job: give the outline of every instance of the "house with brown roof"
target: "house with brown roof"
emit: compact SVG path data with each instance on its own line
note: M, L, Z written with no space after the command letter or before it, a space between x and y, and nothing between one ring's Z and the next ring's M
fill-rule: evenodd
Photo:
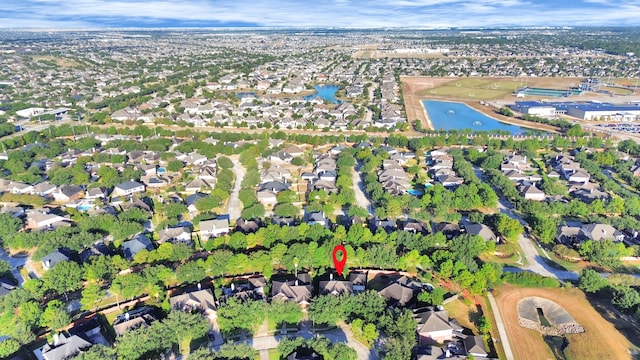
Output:
M298 274L298 277L294 280L276 281L272 281L272 299L281 299L287 301L294 301L299 304L308 305L312 297L313 287L311 283L311 279L309 274Z
M448 341L452 341L454 337L454 332L462 332L463 328L456 321L449 318L448 311L429 308L415 310L414 317L417 322L417 331L419 339L419 344L422 345L437 343L442 343Z
M210 318L215 318L217 314L213 292L209 289L204 289L203 290L199 283L197 289L186 291L178 295L171 295L169 299L170 306L174 310L189 312L200 311Z

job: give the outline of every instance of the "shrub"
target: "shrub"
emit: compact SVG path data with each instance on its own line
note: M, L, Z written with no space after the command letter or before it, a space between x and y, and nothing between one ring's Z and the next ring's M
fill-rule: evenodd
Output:
M506 273L502 276L504 281L510 284L526 287L551 288L556 288L560 286L559 280L552 278L548 278L532 272L524 271L523 272L511 273Z

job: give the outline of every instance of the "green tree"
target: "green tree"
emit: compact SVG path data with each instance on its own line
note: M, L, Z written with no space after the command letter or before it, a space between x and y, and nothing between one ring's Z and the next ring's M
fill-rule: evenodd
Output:
M265 315L263 303L251 300L242 301L232 297L219 307L217 312L219 325L222 332L226 335L243 333L244 332L250 332L253 325L261 323L263 320Z
M608 285L608 281L602 277L599 273L594 270L590 269L583 269L580 274L579 281L579 288L584 291L590 293L597 293Z
M69 315L66 311L64 307L64 303L58 300L53 300L48 303L46 308L42 314L40 324L53 330L57 330L61 329L65 327L70 323L71 319Z
M203 338L206 334L210 327L210 325L206 318L199 314L195 313L188 313L180 311L172 311L166 319L162 321L162 326L166 328L165 333L175 333L174 343L180 344L181 353L189 352L189 347L185 348L182 348L183 345L189 345L193 339Z
M0 216L0 246L7 237L12 236L18 232L23 226L22 222L19 218L15 218L12 214L6 213L2 213Z
M634 289L630 287L626 286L615 286L613 289L613 296L611 301L613 305L614 305L625 311L633 311L636 305L640 304L640 294Z
M424 303L435 306L441 305L444 299L445 291L439 287L435 287L430 291L424 291L418 294L418 300Z
M83 273L81 267L77 263L70 261L63 261L58 263L51 269L46 272L43 277L43 285L45 289L52 290L59 294L63 294L66 296L67 292L78 290L82 287L82 277Z
M302 311L300 306L296 302L290 301L283 301L276 299L271 302L268 308L267 314L269 318L272 322L276 324L280 324L284 322L288 324L295 324L299 322L302 318Z
M274 209L274 214L278 216L285 217L294 217L298 215L299 215L300 211L297 207L289 203L286 203L282 204L278 204Z
M234 166L233 162L228 158L224 156L219 156L216 161L217 165L218 166L222 169L232 169Z
M89 284L83 289L82 293L81 304L83 309L88 310L93 310L96 306L106 295L99 285L95 284Z
M331 295L321 295L323 296L318 296L312 299L308 309L309 316L316 325L321 324L330 326L334 326L340 319L343 319L344 315L343 298Z

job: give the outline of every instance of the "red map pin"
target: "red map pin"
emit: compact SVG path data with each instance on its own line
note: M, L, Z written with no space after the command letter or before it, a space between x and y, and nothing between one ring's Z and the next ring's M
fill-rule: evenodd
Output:
M346 263L347 257L347 253L345 247L342 245L338 245L334 247L332 256L334 264L334 265L339 276L341 276L343 272L344 267ZM339 261L337 256L338 252L342 252L342 257Z

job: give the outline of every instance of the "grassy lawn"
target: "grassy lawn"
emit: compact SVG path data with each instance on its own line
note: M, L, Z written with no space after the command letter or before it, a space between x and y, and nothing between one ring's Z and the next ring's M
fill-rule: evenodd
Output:
M583 261L573 262L565 260L557 255L553 251L547 250L547 253L551 259L548 259L542 255L545 262L550 266L557 269L562 270L567 270L577 272L579 272L585 268L590 266L591 264L587 262Z
M269 358L271 360L280 360L280 354L278 350L279 349L270 349L268 350Z
M484 262L490 262L499 263L508 266L514 266L518 267L527 265L527 261L525 257L521 255L522 251L518 243L514 241L513 243L501 244L496 247L495 253L490 255L484 254L479 257Z
M471 330L474 334L478 334L478 331L474 323L471 321L473 313L478 311L471 305L466 303L459 299L457 299L443 306L449 312L449 316L455 319L464 327Z

